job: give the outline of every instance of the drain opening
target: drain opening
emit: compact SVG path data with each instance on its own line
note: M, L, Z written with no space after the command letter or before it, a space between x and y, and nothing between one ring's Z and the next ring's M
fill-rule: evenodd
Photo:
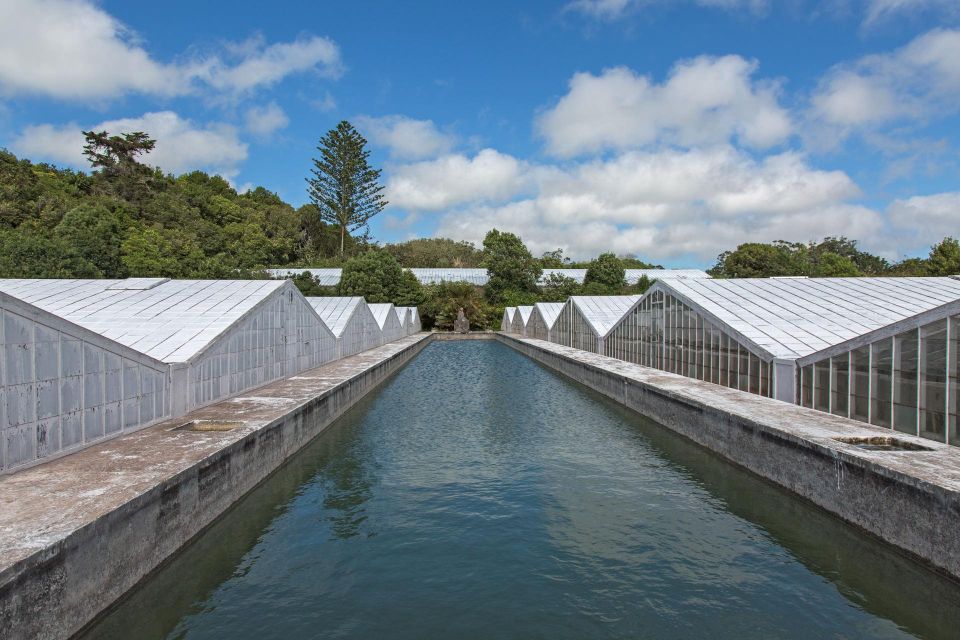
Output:
M873 436L869 437L838 437L833 440L852 445L858 448L871 451L933 451L933 448L911 442L893 437L883 436Z
M170 430L181 431L212 432L217 432L230 431L245 424L243 421L227 421L205 420L194 420L175 427Z

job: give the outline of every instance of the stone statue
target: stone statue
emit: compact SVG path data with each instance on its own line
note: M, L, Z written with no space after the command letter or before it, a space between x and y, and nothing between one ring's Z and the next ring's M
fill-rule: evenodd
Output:
M456 318L454 322L454 332L461 333L468 333L470 329L469 325L469 321L466 316L462 307L460 307Z

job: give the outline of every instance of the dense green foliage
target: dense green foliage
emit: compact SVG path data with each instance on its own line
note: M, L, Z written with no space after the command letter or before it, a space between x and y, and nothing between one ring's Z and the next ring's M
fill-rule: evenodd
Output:
M523 299L528 295L536 296L538 289L538 280L542 273L542 268L518 236L508 232L502 232L493 229L486 234L483 243L483 259L481 264L488 270L489 278L485 292L488 300L494 303L504 303L509 306L512 300Z
M336 288L337 295L346 296L360 296L372 303L382 303L391 302L398 306L419 306L423 300L422 286L413 274L404 270L393 256L383 250L371 250L350 259L344 264L340 281Z
M496 309L487 302L483 289L467 283L457 282L443 282L426 286L424 300L420 307L421 321L424 329L436 328L442 330L451 330L459 308L463 308L472 330L483 330L500 327ZM502 306L499 313L502 315Z
M584 285L592 290L608 292L618 292L626 286L625 269L622 261L612 253L602 253L594 260L590 262L587 268L584 280Z
M396 258L399 263L405 267L440 268L464 268L479 267L483 258L483 253L477 249L472 243L464 241L456 241L445 238L421 238L400 243L384 245L384 249Z
M367 140L347 121L341 121L337 126L322 137L317 148L321 156L313 161L312 178L308 178L308 193L319 214L320 221L337 226L340 232L340 255L344 254L347 235L362 229L367 229L370 219L381 212L388 203L382 194L384 187L379 182L381 170L372 168L368 161L370 151L366 148Z

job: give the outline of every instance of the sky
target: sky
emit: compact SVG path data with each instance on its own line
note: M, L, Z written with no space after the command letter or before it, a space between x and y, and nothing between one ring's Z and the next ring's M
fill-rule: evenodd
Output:
M842 234L891 260L926 254L931 244L960 230L960 0L599 0L444 2L329 1L131 2L79 0L0 0L0 146L32 160L85 169L80 130L147 131L158 143L146 161L176 175L197 168L222 175L240 190L262 185L296 206L307 203L306 181L320 136L346 118L369 140L372 164L381 168L389 206L370 224L373 237L384 243L434 235L478 242L493 227L518 233L535 254L559 248L576 259L611 251L674 267L709 267L720 252L749 241L806 241Z

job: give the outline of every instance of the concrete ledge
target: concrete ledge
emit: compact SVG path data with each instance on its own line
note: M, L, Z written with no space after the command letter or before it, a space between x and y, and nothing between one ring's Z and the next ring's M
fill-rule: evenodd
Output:
M488 331L483 332L472 332L466 333L444 332L435 332L432 334L436 340L446 341L455 340L485 340L496 339L496 333Z
M430 334L420 333L247 392L176 419L93 446L68 456L0 478L0 639L67 638L83 628L323 430L352 405L405 364L432 340ZM188 431L175 428L192 420L235 421L240 423L230 431Z
M786 403L539 340L498 333L500 340L518 351L689 438L737 464L792 491L954 579L960 579L960 449ZM834 439L843 436L892 436L932 448L928 451L885 452L864 450Z

